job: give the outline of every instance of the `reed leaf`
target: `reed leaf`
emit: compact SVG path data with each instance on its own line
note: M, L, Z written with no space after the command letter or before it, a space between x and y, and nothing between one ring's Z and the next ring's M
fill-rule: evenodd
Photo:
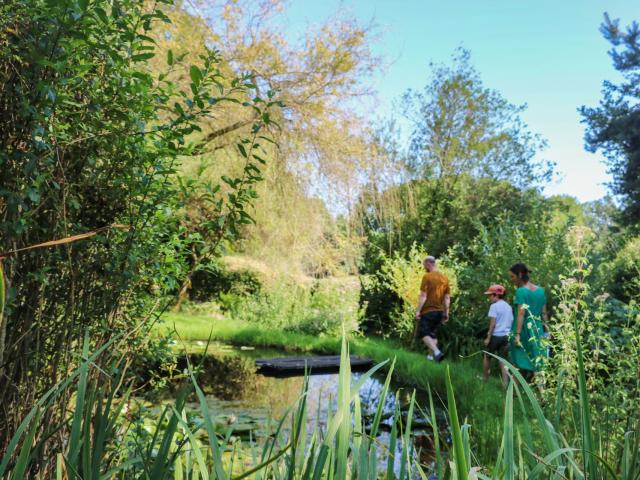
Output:
M150 470L150 478L157 480L167 478L171 462L169 461L170 453L174 440L175 435L177 431L178 424L181 419L179 414L170 414L168 422L165 428L158 451L152 464ZM188 391L187 388L182 388L176 397L175 407L171 407L171 412L174 409L180 412L183 410ZM156 428L159 430L162 428L162 424L158 423Z
M513 408L513 404L514 386L513 382L509 382L509 383L505 400L505 409L503 431L503 445L504 459L503 463L504 467L504 480L515 480L516 476L515 460L514 439Z
M582 437L582 445L584 469L585 474L592 478L597 478L597 469L592 457L594 450L594 446L589 399L586 384L586 379L581 338L577 318L574 318L574 325L576 340L576 352L578 368L578 381L581 417Z
M380 401L377 406L375 415L372 424L370 432L370 437L373 441L370 441L370 445L374 446L374 440L377 436L382 416L384 407L384 402L385 401ZM383 400L387 397L393 373L395 367L396 359L394 358L392 362L386 377L385 382L381 391L380 395L380 399Z
M201 450L202 447L199 441L194 435L183 417L183 414L174 407L172 407L173 415L177 420L181 427L184 434L188 438L191 449L190 450L193 454L199 467L201 473L201 477L205 480L209 480L208 470L206 462ZM178 469L178 465L176 465L176 469Z
M440 445L440 439L439 430L432 393L430 387L428 387L428 394L432 429L434 437L434 444L436 459L436 467L437 477L440 479L444 479L445 475L445 463L443 460L443 456Z
M42 412L39 410L33 419L24 440L14 468L11 476L11 480L21 480L26 477L25 474L28 470L31 447L36 433L39 426L39 420Z
M204 419L204 423L208 437L213 460L214 474L213 478L220 480L227 480L227 474L223 467L222 456L218 440L212 420L211 414L209 410L206 398L198 384L192 371L190 374L199 402L200 409Z
M80 440L82 425L82 416L84 411L88 372L88 364L85 360L87 359L89 352L89 334L85 331L82 353L82 363L80 367L80 372L78 386L76 392L76 398L75 409L72 422L69 443L69 452L67 456L67 464L77 466L77 458L80 452L81 446Z
M535 394L527 382L518 370L518 369L508 362L493 354L487 353L489 355L504 363L508 369L513 378L518 381L518 385L522 390L527 398L532 411L537 421L542 434L546 450L549 452L557 451L560 447L558 440L558 435L553 426L547 419L539 403ZM528 413L524 409L523 414Z
M396 399L394 411L392 427L390 432L389 449L387 461L386 478L388 480L395 480L394 470L395 458L397 443L397 439L398 433L397 429L401 419L400 411L398 406L399 404L399 399L396 393Z
M6 472L13 453L16 449L24 434L36 415L41 409L45 410L51 406L52 402L58 395L66 390L72 382L77 379L83 366L92 362L115 342L120 338L116 336L104 344L93 354L89 357L70 375L64 380L55 385L51 388L41 397L37 400L35 404L19 425L11 439L0 463L0 478L4 478Z
M457 410L453 387L451 382L449 365L447 366L446 375L446 383L448 410L451 429L453 451L456 470L458 480L466 480L469 473L469 467L466 460L467 456L464 446Z
M401 466L399 478L401 480L412 478L410 464L412 451L411 432L412 421L415 402L415 390L413 390L411 398L406 423L403 434L401 462Z
M335 480L346 480L347 476L349 447L352 427L352 421L350 413L350 407L352 399L351 392L351 374L349 348L344 334L342 339L341 360L338 383L338 410L341 414L341 419L337 434L337 439L334 452L336 461L335 472Z

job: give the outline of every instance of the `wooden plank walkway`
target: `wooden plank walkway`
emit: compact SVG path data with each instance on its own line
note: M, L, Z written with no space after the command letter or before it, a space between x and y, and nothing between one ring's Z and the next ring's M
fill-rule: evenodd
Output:
M306 367L310 374L336 372L339 370L340 362L340 356L312 356L308 357L292 357L261 359L256 359L256 365L259 373L267 375L288 376L299 375L303 375ZM355 356L350 356L351 366L352 371L362 371L371 368L374 364L372 360Z

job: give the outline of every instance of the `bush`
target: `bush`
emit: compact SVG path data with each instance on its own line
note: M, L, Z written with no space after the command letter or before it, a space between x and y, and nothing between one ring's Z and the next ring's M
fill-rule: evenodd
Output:
M561 275L571 270L570 254L567 241L568 223L559 222L541 210L532 210L528 222L516 221L508 214L497 217L488 225L476 224L478 235L463 245L455 245L439 258L439 268L450 278L452 290L450 320L445 328L441 329L440 339L447 350L454 355L467 355L482 348L481 339L487 326L488 303L484 292L491 283L499 283L508 288L510 302L514 290L510 285L508 270L514 262L526 262L534 271L532 280L546 289L551 306L553 302L550 292L559 284ZM380 254L382 260L380 269L372 275L364 276L360 300L363 304L364 314L363 326L374 333L410 340L415 324L414 316L419 290L420 280L423 274L422 261L426 253L426 248L414 244L406 255L397 252L391 256Z
M223 306L233 318L287 331L296 331L311 334L325 334L333 336L340 336L342 331L353 332L358 330L358 287L352 279L336 279L332 278L314 281L311 285L302 285L293 280L284 277L270 286L266 286L258 294L248 295L231 293L219 295Z
M364 308L364 313L368 327L375 323L369 320L369 315L377 317L376 332L384 337L393 337L401 339L408 343L412 341L415 327L415 311L418 300L421 281L425 271L423 265L424 258L429 254L423 248L413 243L406 257L397 253L389 257L384 256L382 265L378 274L370 276L364 276L362 300L368 303L368 299L375 301L384 291L391 298L398 299L377 311L367 303ZM458 293L457 281L457 267L452 260L446 259L438 262L438 269L449 278L452 298ZM386 318L381 316L386 313Z
M261 282L258 276L254 272L247 270L231 271L219 262L211 262L207 267L197 270L193 275L189 292L190 299L197 302L202 302L219 300L221 296L232 295L255 295L259 293L261 289Z
M466 355L483 348L481 340L487 327L487 313L489 305L484 292L490 284L497 283L504 285L507 289L507 301L511 303L515 290L509 279L509 267L516 262L524 262L533 270L532 282L545 288L550 309L554 306L554 300L551 294L560 281L560 276L571 270L570 254L567 241L569 229L568 224L555 222L543 212L533 211L528 222L514 222L509 215L498 216L490 226L478 225L479 235L464 246L457 246L449 250L446 256L458 269L459 294L452 299L452 314L448 327L442 330L442 341L445 346L456 353Z
M608 289L612 295L621 300L627 302L633 300L640 301L640 237L635 237L627 241L617 253L612 261L604 266L608 271L609 282Z
M625 304L607 294L595 295L588 281L593 267L588 262L592 240L587 233L571 237L571 248L574 265L570 275L564 276L559 286L554 290L560 304L550 322L552 355L545 370L545 398L558 404L556 415L571 416L580 403L580 393L577 387L578 373L576 362L576 331L580 335L584 348L584 367L586 375L586 387L593 405L594 425L600 425L602 435L606 440L604 447L607 452L616 450L623 441L624 434L637 415L637 408L640 397L640 366L637 361L640 356L640 310L636 303ZM558 395L562 398L559 403L555 400Z
M274 103L261 101L249 76L229 80L220 72L218 53L205 48L196 65L184 65L182 57L168 53L163 72L152 72L147 61L156 55L155 28L171 22L164 12L174 1L106 0L8 0L0 4L0 240L1 244L16 250L84 233L93 238L42 250L24 251L4 259L9 287L5 315L0 324L0 362L3 380L0 384L0 451L28 407L67 373L86 331L94 348L127 332L127 340L109 350L119 357L121 348L137 351L146 338L144 328L131 331L134 326L149 319L189 269L187 247L199 241L179 226L182 207L173 175L182 159L202 154L202 144L197 137L201 123L220 111L226 101L238 103L257 118L251 129L254 140L267 120L266 110ZM256 142L243 139L237 148L245 166L241 179L224 178L225 187L207 191L207 201L219 207L211 211L218 239L229 236L249 217L243 209L254 197L247 184L260 180L252 153ZM34 442L56 442L64 439L64 432L38 431ZM67 402L62 398L57 415L64 416ZM181 75L179 83L169 80Z

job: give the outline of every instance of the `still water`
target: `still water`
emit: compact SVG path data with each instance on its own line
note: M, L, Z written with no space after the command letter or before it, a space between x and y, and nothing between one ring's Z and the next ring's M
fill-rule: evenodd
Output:
M273 350L244 350L221 345L217 345L204 359L202 372L199 378L200 384L206 394L209 407L214 417L214 421L220 430L232 429L234 436L258 442L272 434L277 423L299 399L303 391L304 376L296 376L284 378L259 374L255 366L255 358L270 358L287 356L285 352ZM378 373L365 381L360 391L361 408L365 426L372 421L379 403L384 403L379 442L388 444L394 409L398 403L403 412L407 411L413 389L393 382L385 398L381 398L386 373ZM330 413L336 409L338 373L311 375L308 380L307 407L307 431L311 433L318 425L323 431ZM432 429L430 422L417 408L413 417L412 440L415 451L424 465L431 465L433 458ZM448 430L443 412L437 411L438 426L442 438L447 442ZM424 412L428 412L428 401L425 391L416 391L416 402ZM379 463L381 468L386 467L386 453ZM352 378L355 383L363 373L353 373ZM199 408L192 404L194 412Z

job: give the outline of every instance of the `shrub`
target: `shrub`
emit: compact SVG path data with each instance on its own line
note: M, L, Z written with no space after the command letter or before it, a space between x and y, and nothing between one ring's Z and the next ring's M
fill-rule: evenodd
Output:
M233 318L244 320L279 329L314 334L340 335L342 331L353 332L358 330L358 288L353 279L348 280L331 278L315 281L309 285L299 284L295 280L284 277L254 295L222 294L220 299L223 306Z
M442 330L442 340L444 345L454 352L466 355L483 348L481 341L487 326L488 303L484 292L490 284L497 283L504 285L507 289L506 301L511 302L515 291L509 279L509 268L515 262L525 262L533 269L532 281L546 289L550 309L555 303L551 293L560 280L560 275L570 271L570 255L567 242L568 224L552 223L550 218L542 212L533 212L528 222L515 222L507 215L498 217L489 226L479 225L479 235L464 246L457 246L449 250L445 258L451 258L451 263L457 266L458 288L459 294L453 299L452 314L448 327Z
M251 131L256 137L262 129L263 111L273 104L259 99L248 76L230 80L220 73L218 53L206 49L198 65L185 65L169 52L164 73L152 74L147 61L155 55L156 48L152 30L170 21L162 10L173 1L107 0L9 0L0 5L0 243L14 250L73 235L96 232L91 240L8 256L4 259L9 287L6 312L0 328L0 358L3 380L0 384L0 451L26 410L43 393L67 373L87 330L95 347L153 317L151 311L162 303L163 296L176 288L187 269L185 247L198 241L179 227L177 189L173 176L181 159L202 153L198 139L199 123L217 113L225 101L239 103L257 119ZM248 219L242 207L253 198L246 184L258 180L252 141L244 139L237 149L246 167L241 179L225 178L226 187L207 190L207 201L220 207L212 220L221 237ZM146 338L144 330L135 330L119 347L137 350ZM184 77L180 84L169 81L169 70ZM45 434L43 438L54 443L65 436Z
M407 256L403 256L396 252L393 256L388 257L384 256L383 261L379 274L371 276L365 276L363 282L365 294L372 298L386 291L389 297L399 299L387 306L388 311L386 321L379 322L377 326L377 332L383 336L392 336L401 339L406 342L411 342L415 327L415 311L419 295L419 290L424 272L423 261L428 254L424 248L414 243L411 247ZM457 278L458 266L449 258L438 261L438 269L449 278L452 298L458 294ZM365 316L377 313L367 304L365 308Z
M608 290L612 295L621 300L627 302L631 300L640 301L640 237L636 237L628 240L616 254L612 261L606 264L605 266L609 280Z
M232 271L228 269L220 262L212 261L204 268L199 269L193 275L189 292L190 299L197 302L203 302L217 300L222 296L230 295L255 295L259 293L262 287L261 281L256 273L246 270Z
M587 230L573 235L570 244L574 266L569 275L563 276L560 284L555 291L559 304L550 322L552 355L545 370L545 398L556 403L556 415L570 418L580 402L580 393L577 386L579 372L576 363L576 334L581 337L584 348L584 367L586 379L586 388L593 406L594 425L599 425L600 434L604 440L602 447L607 454L617 451L623 442L623 436L637 415L637 406L640 399L640 366L637 361L640 356L640 310L635 303L625 304L607 294L595 295L588 281L592 270L588 260L592 242Z
M439 258L439 268L450 278L452 289L450 320L445 328L441 329L440 340L452 354L468 355L482 347L480 340L487 325L486 316L488 305L484 292L491 283L502 283L509 290L508 301L514 292L510 285L508 270L513 263L523 261L530 265L534 272L532 279L550 293L559 282L560 274L570 271L570 255L567 242L568 223L555 220L541 210L533 210L528 221L516 221L508 214L497 217L489 225L477 224L478 235L463 245L455 245ZM381 266L378 271L371 275L364 276L361 297L364 313L363 327L377 333L408 340L413 332L415 323L414 316L422 273L422 262L427 249L414 243L406 255L397 252L390 256L380 254ZM550 306L554 301L549 294Z

